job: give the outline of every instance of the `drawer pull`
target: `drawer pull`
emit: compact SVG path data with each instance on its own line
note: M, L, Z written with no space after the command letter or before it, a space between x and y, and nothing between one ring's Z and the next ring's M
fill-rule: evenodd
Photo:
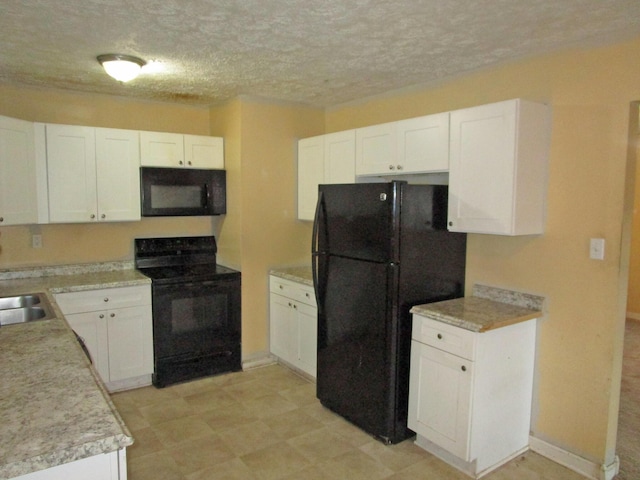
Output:
M465 372L466 372L466 366L463 365L461 368L462 371Z
M442 337L443 339L442 334L438 333L437 336L438 339L442 339Z

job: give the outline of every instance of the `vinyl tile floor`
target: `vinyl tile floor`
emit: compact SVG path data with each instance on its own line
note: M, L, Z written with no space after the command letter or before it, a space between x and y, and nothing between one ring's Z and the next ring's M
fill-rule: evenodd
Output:
M411 438L394 446L385 446L339 416L324 408L315 397L315 384L277 364L246 371L216 376L159 389L149 387L113 394L112 399L136 441L127 451L129 480L203 480L207 479L280 480L302 479L307 480L405 480L464 480L468 477L416 446ZM488 480L583 480L582 476L533 452L527 452L484 477Z

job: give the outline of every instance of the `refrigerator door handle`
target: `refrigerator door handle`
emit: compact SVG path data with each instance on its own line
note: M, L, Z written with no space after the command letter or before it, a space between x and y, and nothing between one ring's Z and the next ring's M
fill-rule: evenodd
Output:
M320 291L321 286L320 285L318 275L318 265L320 253L318 250L319 244L319 228L322 205L324 199L322 191L319 191L314 220L312 234L312 244L311 248L312 254L312 276L318 312L322 312L322 307Z
M323 202L323 192L319 191L314 218L312 234L312 244L311 249L312 253L318 253L318 249L319 243L318 234L321 206Z

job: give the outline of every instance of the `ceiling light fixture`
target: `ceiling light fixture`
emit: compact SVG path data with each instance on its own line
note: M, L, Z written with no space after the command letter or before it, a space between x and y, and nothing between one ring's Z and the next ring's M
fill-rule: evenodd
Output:
M104 54L97 57L98 62L102 65L108 75L121 82L127 82L136 78L139 74L142 67L147 63L143 60L134 56L119 54Z

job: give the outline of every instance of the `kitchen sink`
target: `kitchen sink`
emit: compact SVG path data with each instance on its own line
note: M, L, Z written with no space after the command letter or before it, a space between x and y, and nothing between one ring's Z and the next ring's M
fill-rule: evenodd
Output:
M44 294L40 293L32 293L20 295L0 298L0 326L22 323L38 320L44 320L54 318L53 311Z

